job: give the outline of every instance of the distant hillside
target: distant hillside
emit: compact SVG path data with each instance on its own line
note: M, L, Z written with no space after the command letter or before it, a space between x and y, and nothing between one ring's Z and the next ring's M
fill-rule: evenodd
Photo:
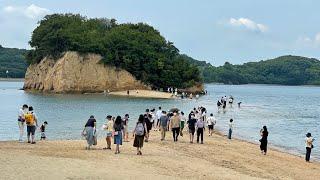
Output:
M228 84L246 84L250 83L257 84L271 84L294 85L320 85L320 61L316 59L297 56L292 56L283 56L273 59L257 62L252 62L246 63L242 65L233 65L227 62L222 66L216 67L210 66L206 67L203 71L204 81L208 83L209 82L216 82Z
M10 74L8 74L10 78L23 78L25 74L27 68L27 64L25 60L24 55L27 51L28 50L23 49L9 48L5 48L0 45L0 77L2 78L7 77L6 72L8 69L9 73Z

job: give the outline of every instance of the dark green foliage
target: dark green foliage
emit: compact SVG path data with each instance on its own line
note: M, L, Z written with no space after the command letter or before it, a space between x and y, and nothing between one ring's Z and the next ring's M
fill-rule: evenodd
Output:
M258 84L271 84L294 85L320 85L320 61L316 59L296 56L284 56L273 59L264 61L256 62L252 62L246 63L242 65L233 65L227 62L223 66L217 67L209 66L203 70L204 82L218 82L228 84L245 84L249 83Z
M179 56L179 50L174 46L172 42L167 41L161 36L159 32L149 25L141 23L137 24L116 24L115 19L88 19L79 15L67 14L63 15L59 14L47 15L40 23L38 27L33 31L30 46L35 49L28 52L27 58L29 64L35 63L39 63L44 57L49 56L56 58L60 57L64 51L77 51L81 53L96 53L103 56L103 63L125 69L131 73L138 79L145 83L157 88L171 86L182 88L193 86L197 82L201 82L200 75L198 68Z
M23 55L28 51L23 49L9 48L3 48L0 44L0 77L2 78L7 77L6 73L7 69L9 72L8 76L11 78L23 78L25 74L27 68L27 64Z

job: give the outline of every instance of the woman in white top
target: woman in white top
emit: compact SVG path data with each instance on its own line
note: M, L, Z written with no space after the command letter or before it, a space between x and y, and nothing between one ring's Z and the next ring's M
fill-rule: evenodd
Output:
M311 135L311 133L307 133L306 136L305 140L306 146L306 156L305 158L306 162L309 162L311 153L311 149L313 148L313 143L314 139Z

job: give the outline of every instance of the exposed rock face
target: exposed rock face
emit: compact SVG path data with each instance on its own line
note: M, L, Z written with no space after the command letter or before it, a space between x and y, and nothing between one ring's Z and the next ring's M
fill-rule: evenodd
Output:
M102 57L98 55L94 54L80 55L76 52L66 52L61 58L55 61L49 58L45 58L38 64L30 65L27 70L25 77L24 90L37 90L45 92L64 93L72 92L76 93L93 92L102 92L105 90L115 91L133 89L150 89L141 82L137 80L128 71L109 66L99 63Z

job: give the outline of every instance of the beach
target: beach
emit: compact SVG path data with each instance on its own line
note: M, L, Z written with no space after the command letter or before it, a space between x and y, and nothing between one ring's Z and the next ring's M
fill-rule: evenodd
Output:
M133 140L132 137L128 143L125 142L120 148L121 153L117 155L114 154L114 145L112 150L102 150L105 145L105 140L99 140L97 146L92 150L85 150L86 140L71 140L39 141L34 145L12 141L4 141L0 142L0 153L1 179L10 179L151 179L252 179L320 179L320 163L316 162L306 163L303 158L275 150L269 148L268 155L261 155L258 145L239 140L227 140L226 137L219 134L215 134L210 138L205 131L204 144L190 144L186 131L184 137L179 137L179 142L173 143L171 132L168 131L166 141L160 142L160 133L152 131L150 141L144 145L141 156L136 156L136 149L132 147Z
M165 99L169 99L173 97L174 96L170 93L157 91L147 90L129 90L129 94L127 94L127 91L117 91L108 93L111 95L120 96L132 97L143 98L150 98Z

